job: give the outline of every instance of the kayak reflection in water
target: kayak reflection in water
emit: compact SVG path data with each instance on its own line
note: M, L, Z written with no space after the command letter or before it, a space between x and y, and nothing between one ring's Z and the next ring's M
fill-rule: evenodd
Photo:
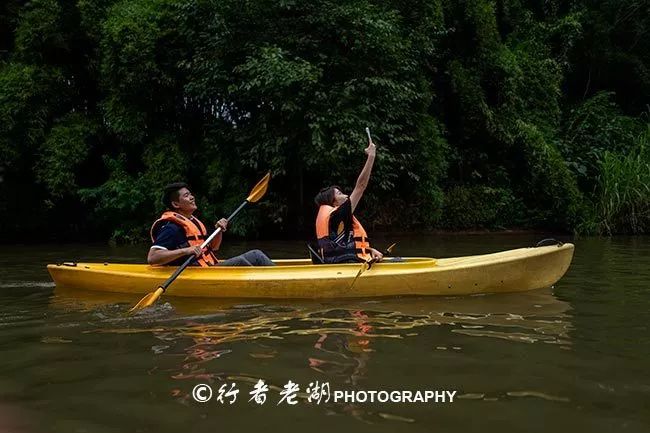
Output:
M162 200L167 209L152 226L151 231L152 246L149 251L147 260L150 265L164 265L181 266L188 256L193 254L197 258L192 262L192 266L273 266L274 264L265 253L259 250L251 250L241 255L220 261L215 254L222 242L222 233L226 231L228 223L227 218L222 218L215 224L215 228L221 228L221 232L217 234L211 243L202 252L200 245L206 240L209 235L204 224L193 215L197 208L194 197L185 183L173 183L165 187Z
M316 221L316 234L318 255L322 263L350 263L367 261L373 259L380 262L383 258L382 253L371 247L365 230L359 221L354 215L356 208L368 184L376 153L376 146L369 137L368 145L365 151L367 159L354 188L349 196L343 193L339 187L335 185L324 188L317 194L314 200L319 209Z

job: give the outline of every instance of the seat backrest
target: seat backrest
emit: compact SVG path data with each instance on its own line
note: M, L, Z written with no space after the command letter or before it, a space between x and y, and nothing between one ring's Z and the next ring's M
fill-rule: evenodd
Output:
M310 260L311 258L313 264L325 264L324 259L318 252L318 247L316 243L314 242L309 242L308 241L307 246L309 252Z

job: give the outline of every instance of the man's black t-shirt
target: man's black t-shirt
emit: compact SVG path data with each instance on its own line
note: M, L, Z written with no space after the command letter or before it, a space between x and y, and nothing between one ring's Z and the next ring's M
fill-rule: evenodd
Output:
M171 221L167 221L158 225L153 234L154 242L151 248L167 250L174 250L187 247L189 246L185 232L183 228L177 224ZM183 264L188 257L180 257L166 264L169 266L179 266ZM190 264L194 266L198 265L198 261L195 260Z

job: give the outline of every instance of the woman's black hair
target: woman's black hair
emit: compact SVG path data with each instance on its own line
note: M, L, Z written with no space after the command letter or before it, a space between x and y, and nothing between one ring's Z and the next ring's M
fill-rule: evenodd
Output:
M178 201L180 196L179 191L184 188L189 188L187 184L183 182L172 183L167 185L164 189L162 197L162 202L168 210L175 210L172 204L173 201Z
M315 196L314 200L317 206L326 205L332 206L334 202L335 194L335 189L342 189L337 185L333 185L321 189L317 195Z

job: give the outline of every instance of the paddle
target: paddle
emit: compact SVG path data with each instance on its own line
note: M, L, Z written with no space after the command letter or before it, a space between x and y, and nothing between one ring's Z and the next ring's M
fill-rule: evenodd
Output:
M370 269L373 264L377 262L377 258L372 258L362 262L361 268L358 272L349 288L350 291L357 280L366 270ZM385 250L382 254L385 256L391 254L392 250L396 245L396 243L393 243L387 248Z
M395 247L397 243L394 243L389 246L389 248L388 246L382 254L385 256L387 255L391 255L392 253L393 248Z
M153 292L147 294L133 307L128 311L131 312L145 308L153 304L166 290L172 283L190 264L197 256L191 254L184 263L160 286ZM255 186L251 191L249 195L246 199L228 218L229 223L248 203L254 203L258 201L263 197L267 190L268 184L270 177L270 173L267 173ZM201 250L211 243L215 236L222 230L220 226L200 245Z

